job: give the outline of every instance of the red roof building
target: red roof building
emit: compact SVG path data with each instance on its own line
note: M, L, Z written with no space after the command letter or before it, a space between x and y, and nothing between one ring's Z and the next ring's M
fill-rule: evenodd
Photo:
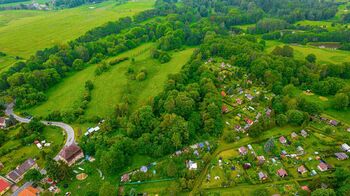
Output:
M59 155L59 159L63 161L69 165L69 166L73 165L76 161L84 157L83 151L82 151L80 147L75 144L71 144L70 146L66 146L60 151Z
M0 117L0 128L5 128L6 126L6 119L2 117Z
M1 178L0 179L0 195L2 195L7 191L9 190L11 185L10 184L10 183L5 180Z
M227 106L225 105L223 105L222 108L222 113L227 113L229 111Z
M328 169L328 165L323 162L322 162L317 166L320 171L327 171Z
M226 95L225 91L221 91L221 96L225 97Z
M282 168L278 170L277 173L280 177L284 177L288 176L287 172Z
M35 188L34 188L31 186L28 187L19 193L18 196L39 196L39 190Z
M286 144L287 141L285 137L283 136L282 135L279 139L280 143L285 144Z

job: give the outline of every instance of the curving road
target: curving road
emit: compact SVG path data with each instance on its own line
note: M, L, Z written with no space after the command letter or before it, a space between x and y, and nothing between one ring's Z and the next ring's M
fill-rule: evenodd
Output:
M59 127L63 129L65 132L67 136L66 143L65 141L65 146L68 146L74 143L75 143L75 139L74 130L71 126L62 122L40 121L46 125ZM22 123L28 123L32 120L30 119L21 117L15 114L13 110L14 106L14 103L9 103L6 108L5 113L7 116L11 116L11 115L18 121ZM58 154L55 158L55 160L58 160Z

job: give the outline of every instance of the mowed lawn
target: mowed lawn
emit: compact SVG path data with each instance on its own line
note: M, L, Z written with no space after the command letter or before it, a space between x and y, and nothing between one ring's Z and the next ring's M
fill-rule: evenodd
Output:
M129 60L114 66L108 71L99 76L95 76L96 65L91 65L85 69L70 76L54 87L47 92L48 100L42 104L27 111L31 114L41 116L45 116L54 110L65 111L72 109L80 100L83 94L85 81L92 80L94 84L94 88L92 91L92 98L89 104L85 115L89 117L94 116L98 116L105 117L112 114L116 104L120 103L125 92L129 91L134 102L133 106L136 107L141 105L151 97L156 95L162 90L168 74L179 72L181 68L189 59L194 49L190 48L179 52L172 53L172 58L170 62L161 65L158 61L151 58L149 50L154 44L149 43L119 55L116 57L130 57L135 59L134 64ZM128 67L132 67L137 72L144 67L148 72L146 80L142 81L130 80L126 74Z
M65 43L78 37L95 27L99 26L109 21L115 21L119 18L128 16L132 16L144 10L152 8L154 4L155 0L139 0L131 1L118 6L114 0L110 0L102 3L85 5L69 9L45 11L25 10L16 10L0 11L0 51L4 52L11 56L19 56L25 58L27 58L38 50L46 48L56 44ZM0 62L0 67L7 65Z
M319 63L333 63L338 64L336 63L350 62L350 53L349 51L345 51L328 49L322 49L314 46L306 45L290 45L294 50L294 54L295 58L304 59L307 55L312 53L315 54ZM276 46L282 46L286 44L280 42L274 41L266 41L266 52L270 53Z

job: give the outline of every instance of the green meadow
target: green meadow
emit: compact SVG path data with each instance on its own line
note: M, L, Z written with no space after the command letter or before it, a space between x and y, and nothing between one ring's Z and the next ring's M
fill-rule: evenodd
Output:
M334 49L319 48L315 46L307 45L290 45L294 50L294 54L295 58L304 59L307 55L312 53L315 54L319 63L337 63L350 62L350 51L332 50ZM274 41L266 41L266 52L270 53L276 46L282 46L286 44L280 42Z
M111 0L102 3L85 5L69 9L44 11L30 10L14 10L0 11L0 51L4 52L10 56L19 56L25 58L27 58L38 50L46 48L56 44L61 44L78 37L93 28L101 25L109 21L114 21L121 17L132 16L141 11L152 8L155 0L146 0L128 1L127 3L117 6L115 1ZM0 61L0 69L8 64Z
M97 116L105 117L112 114L114 106L122 100L123 95L128 92L133 101L133 108L143 104L153 96L157 95L163 88L164 82L166 81L168 74L179 72L181 68L189 59L194 49L190 48L177 52L172 53L172 58L170 62L162 64L150 57L150 49L154 44L148 43L117 56L118 57L126 57L135 58L134 63L130 60L121 63L111 67L107 72L103 73L99 76L95 76L95 70L97 65L90 65L84 70L77 72L66 78L47 92L48 100L42 104L28 110L30 114L41 116L45 116L54 110L66 111L73 108L78 105L83 95L85 81L92 80L94 84L94 88L92 91L91 101L88 105L85 115L88 117ZM133 80L129 79L126 73L129 67L133 68L137 74L142 69L147 69L147 76L145 80L141 81Z

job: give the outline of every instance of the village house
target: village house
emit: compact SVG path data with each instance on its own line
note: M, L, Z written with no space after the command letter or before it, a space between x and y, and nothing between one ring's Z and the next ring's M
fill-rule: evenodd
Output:
M187 162L187 168L190 170L197 170L197 166L198 167L196 162L194 162L190 160Z
M31 158L30 158L25 161L25 162L18 166L17 167L17 168L8 173L6 177L16 183L23 179L24 174L31 169L37 168L38 167L35 161Z
M267 117L270 117L271 115L272 110L269 108L267 108L265 113Z
M319 170L323 172L323 171L327 171L329 169L327 164L323 162L320 162L320 163L317 167Z
M349 158L348 155L342 152L337 152L339 153L335 153L336 158L339 160L345 160Z
M304 154L304 149L300 146L298 146L297 149L298 153L303 154Z
M247 124L251 126L254 122L254 121L248 118L245 119L245 120Z
M243 146L238 149L238 150L241 155L246 155L248 152L248 150Z
M68 164L68 166L69 166L73 165L76 161L84 157L84 154L80 147L73 143L69 146L65 146L60 152L59 155L59 159Z
M311 191L308 186L301 186L301 189L308 192L312 192Z
M222 97L226 97L226 95L225 91L221 91L221 95Z
M224 114L229 112L227 111L229 111L227 106L225 105L223 105L222 108L222 113Z
M288 176L287 172L282 168L277 171L278 176L283 177L281 178Z
M239 98L237 98L236 101L237 104L241 105L243 103L241 99Z
M125 174L121 176L121 182L127 182L131 179L130 178L129 174Z
M244 170L245 168L246 170L251 168L251 164L249 163L244 163L243 166Z
M250 101L254 98L251 94L245 94L245 97Z
M291 138L293 139L297 139L298 136L297 133L293 132L292 134L291 132Z
M262 181L267 179L267 175L264 173L260 171L258 174L260 180L262 180Z
M0 195L4 195L5 193L6 192L10 189L11 185L9 182L0 176Z
M305 139L308 135L308 134L305 130L301 130L301 134Z
M263 156L257 156L258 164L262 165L262 163L263 165L265 161L265 157Z
M6 128L6 119L2 117L0 117L0 129Z
M282 135L279 139L280 143L282 144L286 144L287 142L286 138L283 136Z
M335 120L331 120L330 119L329 124L333 126L338 126L339 122Z
M18 196L39 196L39 192L40 192L39 190L31 186L30 186L26 188L20 192L19 192Z
M341 148L343 151L350 152L350 146L347 144L345 143L341 145Z
M302 166L298 167L297 171L299 172L297 173L303 174L307 172L307 170L304 165L300 165Z

